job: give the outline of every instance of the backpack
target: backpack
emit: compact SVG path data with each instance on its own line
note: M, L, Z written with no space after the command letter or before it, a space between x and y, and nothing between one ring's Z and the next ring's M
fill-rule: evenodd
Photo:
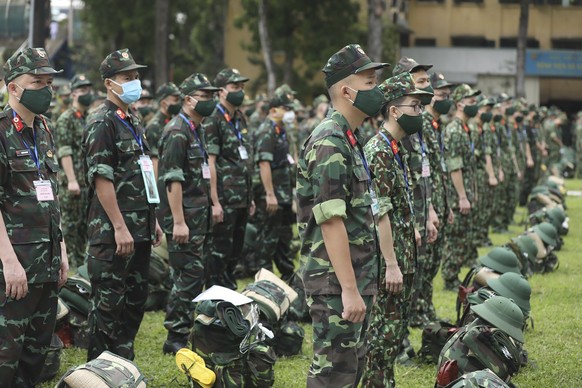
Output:
M254 300L258 305L262 315L270 325L275 326L281 319L286 317L286 313L290 306L290 304L298 298L297 293L282 280L273 273L263 268L255 276L255 282L248 284L242 294Z
M305 331L297 322L291 321L283 321L275 333L274 350L278 356L288 356L300 354L305 335Z
M457 320L457 325L460 326L461 314L467 304L467 296L470 294L487 285L487 280L501 276L496 272L486 267L479 265L471 268L462 282L459 288L456 304Z
M56 388L82 388L86 387L97 388L146 388L146 383L143 375L135 364L131 361L107 351L104 351L99 357L79 366L69 369L57 383Z
M423 328L422 335L422 343L418 353L419 358L426 363L437 364L440 353L442 349L452 335L456 333L459 328L445 321L437 321L435 322L431 322Z
M485 369L476 371L464 374L445 386L445 388L507 388L511 387L502 380L494 373L489 369Z
M86 264L78 268L78 273L68 278L64 286L59 290L59 296L69 309L79 313L87 318L90 310L90 300L92 289L89 279Z

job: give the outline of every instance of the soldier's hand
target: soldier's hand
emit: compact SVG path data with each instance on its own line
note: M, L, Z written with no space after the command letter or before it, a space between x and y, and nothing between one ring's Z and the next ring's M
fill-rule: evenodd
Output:
M490 176L488 181L489 185L489 186L494 187L498 185L498 181L497 179L493 174L492 176Z
M249 210L249 214L251 217L254 216L254 215L256 211L256 205L254 201L255 200L251 201L250 207Z
M271 193L266 195L266 209L268 214L275 214L278 208L278 202L276 197L274 193Z
M7 298L18 300L26 296L28 292L27 279L24 269L15 254L13 250L2 257L2 261L4 277L4 281L6 285L5 293Z
M422 243L422 239L419 231L415 228L414 230L415 236L415 240L417 247L420 247Z
M134 249L134 243L133 238L130 233L125 224L119 228L115 228L115 233L114 233L116 245L116 251L115 253L119 256L127 256L133 253Z
M430 206L428 216L428 221L433 224L436 229L438 230L440 226L440 221L437 214L432 206Z
M152 244L153 247L157 247L161 245L163 237L163 232L156 219L155 235L155 239Z
M453 224L454 220L454 214L451 208L449 211L448 219L447 220L449 224Z
M184 244L188 242L189 233L189 229L187 225L183 222L181 223L174 223L173 230L173 239L176 243L180 244Z
M63 287L67 280L69 268L68 257L66 246L64 241L62 241L61 244L61 263L59 271L58 288Z
M224 220L224 216L222 207L219 202L217 205L213 205L212 208L212 215L213 223L215 224L222 223Z
M387 265L385 275L386 280L385 284L387 292L394 294L398 294L402 292L403 286L403 277L400 269L397 264L392 265Z
M527 158L526 161L526 166L529 168L533 168L534 166L534 162L532 158Z
M69 193L75 196L76 196L80 195L81 191L80 187L77 181L70 181L68 184L68 189Z
M499 175L498 181L499 183L504 182L504 173L502 169L499 169L499 172L498 177Z
M366 308L365 304L357 288L353 290L343 290L341 295L343 308L342 315L343 319L354 323L363 322L364 318L365 318Z
M427 222L426 228L427 230L427 242L431 244L435 242L438 236L438 230L432 222Z
M465 197L463 197L459 199L459 203L460 213L464 215L466 215L470 213L471 209L471 205L467 198Z

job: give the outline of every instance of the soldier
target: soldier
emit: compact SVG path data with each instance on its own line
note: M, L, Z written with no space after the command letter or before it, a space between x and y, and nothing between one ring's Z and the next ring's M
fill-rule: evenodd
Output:
M70 85L72 100L72 106L59 117L56 124L56 142L58 146L57 155L64 173L59 174L59 189L61 201L63 236L67 244L69 261L72 269L82 265L84 261L87 242L87 208L88 202L86 181L83 173L82 141L88 109L93 100L92 83L83 73L73 78Z
M238 70L228 68L220 71L214 79L214 85L219 88L219 103L211 116L204 122L209 158L213 224L212 239L208 244L208 287L215 284L233 289L237 288L234 271L241 255L244 239L245 228L249 215L254 214L255 206L252 196L251 177L252 162L249 158L251 152L246 121L243 114L238 110L244 99L244 84L250 79L241 75Z
M436 241L426 246L427 265L424 278L418 280L421 284L418 298L424 301L426 305L423 314L431 321L437 321L436 311L432 302L433 288L433 281L437 274L444 252L446 229L445 224L451 224L453 220L453 215L447 195L447 187L449 178L446 168L444 154L443 125L440 117L449 113L452 103L450 96L450 88L455 85L448 82L442 73L432 73L431 78L431 85L434 90L434 96L430 104L425 106L423 114L423 133L426 138L431 174L431 201L440 225Z
M134 104L130 104L130 108L134 111L136 116L144 123L149 123L153 116L155 111L153 104L153 97L151 92L146 88L142 88L139 99Z
M1 252L0 281L0 339L0 384L4 387L33 387L39 379L49 348L56 321L58 288L64 284L67 278L68 264L65 246L59 226L60 222L58 197L56 148L48 124L43 114L48 110L52 95L53 75L58 72L52 68L45 50L41 48L28 48L14 54L3 66L4 80L8 93L8 103L0 114L0 248Z
M429 308L426 301L419 297L427 273L431 264L426 254L427 244L432 243L436 240L438 233L439 221L432 205L431 192L431 173L428 148L425 135L421 129L416 133L402 139L402 148L401 152L404 160L411 170L410 183L414 210L415 228L420 235L417 265L415 276L414 294L411 311L410 324L415 327L428 323L428 319L425 315ZM408 71L414 80L416 88L426 91L429 95L420 95L423 105L429 105L433 92L427 72L433 65L420 65L413 58L403 57L395 67L393 71L394 76Z
M448 224L446 248L441 269L442 275L445 281L445 288L449 290L455 290L460 283L458 275L463 262L477 259L477 251L472 232L474 217L472 207L476 200L475 173L475 157L474 153L475 141L472 137L467 123L468 119L476 116L478 109L475 97L481 93L479 90L473 90L468 84L461 84L455 88L451 96L456 106L456 111L453 120L446 126L444 135L445 153L445 160L450 177L449 190L454 219L452 224Z
M314 99L312 104L313 108L313 116L311 117L303 123L298 131L297 138L297 144L299 149L301 148L305 140L317 125L326 117L329 107L329 100L327 96L323 94L321 94Z
M384 68L389 64L372 62L358 44L349 44L331 56L322 70L335 111L318 125L307 139L300 152L297 177L298 225L302 240L301 255L301 271L313 324L313 344L314 356L307 376L307 387L357 387L363 371L366 351L366 336L373 300L378 291L378 245L374 215L378 205L372 186L371 177L356 130L366 117L375 116L383 105L383 96L376 84L375 69Z
M411 299L414 288L413 280L415 275L417 255L417 238L415 234L411 179L412 172L403 160L400 150L403 138L419 132L422 127L422 109L421 98L429 97L430 93L417 88L410 73L404 72L388 79L380 86L387 104L382 110L384 121L379 133L366 144L365 152L378 194L379 209L378 232L380 239L380 247L384 262L380 261L380 289L378 293L378 299L373 307L369 335L369 348L366 358L366 367L363 380L363 387L392 387L396 385L394 374L394 363L407 330L409 319Z
M258 231L257 240L262 243L256 255L256 268L250 268L251 273L261 268L272 270L271 260L274 259L283 279L288 279L293 275L294 269L292 258L282 256L281 252L277 252L277 245L280 243L289 245L292 237L287 233L288 239L281 241L286 228L290 227L289 220L294 218L291 208L293 194L291 186L292 180L291 174L294 162L289 152L289 143L286 126L283 122L284 113L293 108L293 104L287 94L279 93L269 103L270 107L268 117L261 125L254 136L255 142L254 146L255 160L258 166L258 174L260 178L254 188L254 195L256 199L257 209L253 219Z
M147 124L146 129L146 136L152 150L152 160L156 177L158 177L158 159L159 161L158 145L165 126L170 122L171 118L178 114L183 106L180 97L180 91L174 83L169 82L160 86L156 92L156 100L157 98L159 108Z
M206 237L210 231L211 223L210 180L210 172L203 131L201 125L203 118L210 115L215 109L214 93L219 89L211 85L206 76L196 72L184 80L179 89L184 97L181 110L166 126L160 144L160 177L157 184L161 199L159 210L157 214L167 238L170 265L172 269L173 286L169 297L164 326L169 331L162 352L175 354L178 350L186 346L189 334L193 324L194 307L192 300L202 291L205 280L205 273L203 249Z
M88 361L98 357L105 349L130 360L134 358L134 340L142 320L148 291L148 277L151 246L160 245L162 232L155 218L155 203L159 202L151 160L149 156L150 148L143 135L143 127L128 107L139 98L141 89L138 70L146 66L136 64L128 49L121 49L113 52L104 59L99 69L107 91L107 99L88 119L84 141L85 161L89 188L88 233L88 248L87 252L88 270L92 288L91 307L88 320L89 328Z
M71 89L68 83L58 88L57 93L57 97L55 105L48 113L47 111L47 116L54 122L56 122L61 114L69 108L72 101L71 94Z

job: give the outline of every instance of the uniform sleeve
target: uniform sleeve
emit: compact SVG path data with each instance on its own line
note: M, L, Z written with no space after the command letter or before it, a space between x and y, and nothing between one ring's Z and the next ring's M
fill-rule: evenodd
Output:
M255 162L257 163L261 161L268 161L270 162L274 160L274 156L275 140L273 132L270 125L263 125L259 127L259 128L255 136L255 142L254 146L255 154Z
M449 173L463 168L463 154L465 145L463 139L463 134L454 127L447 127L445 137L445 159L447 167Z
M348 176L348 168L347 164L351 162L351 153L343 139L333 136L329 136L316 141L306 155L308 168L307 172L312 186L314 190L314 205L312 210L317 224L321 224L330 219L338 216L343 218L347 218L346 208Z
M88 167L87 176L89 184L93 186L96 175L100 176L111 181L114 181L114 167L117 163L116 147L112 127L105 121L98 121L89 125L87 129L87 137L85 141L86 159L86 163Z
M163 131L163 127L158 124L155 120L151 120L147 126L145 132L147 137L147 141L150 147L152 156L158 158L160 157L159 152L159 144L161 140L161 136Z
M72 116L68 114L61 114L56 123L56 138L58 147L57 152L57 158L60 159L66 156L70 156L73 154L72 147L74 140L73 138L75 134L74 127L72 120Z
M206 141L207 153L211 155L218 155L221 153L221 149L222 141L221 136L220 125L216 117L208 117L204 122L204 128L206 136Z
M171 130L166 136L162 138L162 146L159 148L163 151L160 156L160 170L165 172L161 177L164 182L167 185L172 182L185 182L184 163L187 157L186 156L188 143L188 139L186 135L180 131L176 130Z
M3 141L0 141L0 204L4 203L5 197L5 187L8 182L8 173L9 169L8 162L7 152Z
M372 174L373 174L379 206L379 217L381 217L393 210L393 204L391 199L391 195L395 181L394 162L393 155L388 152L381 150L376 150L366 147L366 159L368 160Z

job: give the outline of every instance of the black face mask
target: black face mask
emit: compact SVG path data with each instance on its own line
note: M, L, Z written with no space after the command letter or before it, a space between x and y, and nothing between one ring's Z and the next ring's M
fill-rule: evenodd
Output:
M48 109L50 105L52 98L52 89L50 86L46 86L40 89L25 89L21 87L24 90L20 98L20 103L31 112L37 114L44 114Z
M496 122L500 122L503 118L504 117L500 114L497 114L493 116L493 121Z

